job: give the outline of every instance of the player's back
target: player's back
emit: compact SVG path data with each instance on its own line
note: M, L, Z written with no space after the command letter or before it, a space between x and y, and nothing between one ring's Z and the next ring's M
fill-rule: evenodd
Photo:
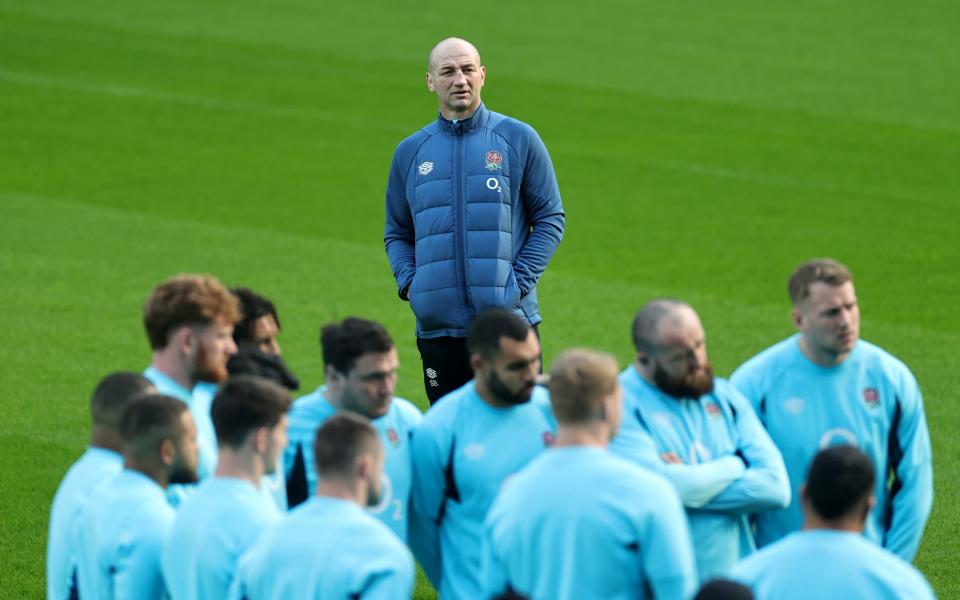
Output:
M253 600L297 598L345 598L384 599L407 598L411 595L414 578L413 558L403 544L389 528L350 501L325 497L315 497L296 508L278 523L270 527L240 560L230 598Z
M174 517L174 511L169 505L163 490L156 482L140 472L126 469L111 482L97 490L87 501L75 537L78 549L78 572L79 596L85 599L122 599L126 598L159 599L165 597L166 592L161 574L160 559L162 548Z
M492 595L503 591L507 586L534 599L643 598L688 598L696 587L696 573L688 528L679 498L667 480L616 457L604 449L579 446L547 450L505 483L502 491L491 508L485 524L484 589Z
M935 598L928 583L913 566L858 533L823 529L796 532L746 558L735 566L731 573L731 577L751 587L757 600L805 600L811 598L869 598L873 600L915 599L923 600Z
M82 509L91 493L99 487L115 477L122 471L122 456L114 451L96 447L90 447L70 468L57 490L51 509L47 545L47 600L62 600L68 598L76 584L75 575L77 548L73 545L72 534L78 523Z
M194 493L187 497L179 509L168 539L164 547L162 563L163 573L172 598L179 600L212 600L226 598L238 558L257 538L263 529L281 518L272 500L250 483L240 479L215 477L204 481Z

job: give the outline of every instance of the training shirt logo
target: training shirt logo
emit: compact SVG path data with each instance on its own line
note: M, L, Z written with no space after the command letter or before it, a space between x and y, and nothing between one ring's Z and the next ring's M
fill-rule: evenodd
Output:
M542 439L543 438L544 446L549 447L553 445L555 441L555 437L553 433L549 431L543 433Z
M425 161L418 166L418 173L421 175L427 175L432 172L434 167L434 163L429 161Z
M877 389L873 387L868 387L863 390L863 398L865 403L868 408L873 409L878 407L880 403L879 393Z
M486 168L491 171L501 170L503 158L500 152L495 150L491 150L486 153Z
M706 412L708 416L714 419L718 418L722 416L722 409L717 403L713 402L707 402L704 407Z
M399 436L394 428L389 428L387 431L387 436L391 444L396 448L400 448L400 440Z

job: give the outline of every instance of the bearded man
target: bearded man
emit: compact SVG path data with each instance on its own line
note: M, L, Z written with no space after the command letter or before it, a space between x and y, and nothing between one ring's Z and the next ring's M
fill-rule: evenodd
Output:
M673 299L656 299L646 304L634 318L633 337L637 353L635 363L622 372L619 378L624 389L623 424L609 449L665 476L674 485L687 511L700 582L724 576L732 565L756 548L749 522L750 514L786 507L790 499L789 483L782 456L758 420L748 401L728 381L714 377L707 355L705 333L697 313L686 303Z

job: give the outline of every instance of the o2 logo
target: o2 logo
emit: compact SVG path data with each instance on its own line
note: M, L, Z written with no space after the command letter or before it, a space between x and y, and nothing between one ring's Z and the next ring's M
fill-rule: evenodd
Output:
M393 509L388 518L398 522L404 518L404 504L402 500L393 498L393 490L392 482L388 474L384 471L381 481L381 497L378 504L367 508L368 512L379 517L389 508Z
M821 437L819 443L819 451L831 447L841 445L847 445L859 447L857 437L849 430L842 428L833 428L826 431Z

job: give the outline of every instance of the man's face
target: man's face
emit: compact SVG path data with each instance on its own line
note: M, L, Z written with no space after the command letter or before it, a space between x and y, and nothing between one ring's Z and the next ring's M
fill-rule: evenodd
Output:
M490 358L481 358L475 376L483 380L488 390L499 404L506 406L522 404L531 399L540 366L540 344L536 335L531 329L523 342L506 337L500 337L500 351Z
M256 319L252 324L251 330L252 340L248 343L267 355L279 356L282 352L277 337L279 332L279 328L274 316L269 314Z
M171 468L169 484L189 484L198 482L198 454L197 431L193 417L187 410L181 414L181 425L179 439L175 441L176 455Z
M383 353L368 353L360 356L346 375L335 371L341 395L341 408L360 414L370 419L379 418L388 412L394 394L399 366L399 360L395 348Z
M707 356L704 330L695 312L685 307L680 307L671 315L665 317L658 328L657 348L650 357L654 366L653 377L655 385L665 393L676 398L688 398L695 399L712 392L714 383L712 369Z
M284 413L276 425L268 431L266 449L264 455L264 474L271 475L275 473L278 467L278 461L280 454L287 445L288 441L287 431L288 425L288 417Z
M382 477L385 458L381 447L374 454L373 467L368 474L367 480L368 488L366 506L371 507L377 506L382 501Z
M218 383L226 380L228 373L226 365L230 356L236 353L237 349L232 337L234 327L231 323L222 319L218 319L207 325L193 327L193 341L192 346L193 354L192 377L194 381L202 381Z
M480 93L485 81L485 68L481 65L479 56L473 47L461 41L448 41L434 52L431 68L426 77L428 89L437 95L441 114L446 118L464 118L472 113L481 103Z
M838 286L833 286L823 282L814 282L809 289L809 296L799 302L793 311L794 321L802 336L806 347L818 361L829 364L853 350L859 338L860 314L854 287L851 281Z

